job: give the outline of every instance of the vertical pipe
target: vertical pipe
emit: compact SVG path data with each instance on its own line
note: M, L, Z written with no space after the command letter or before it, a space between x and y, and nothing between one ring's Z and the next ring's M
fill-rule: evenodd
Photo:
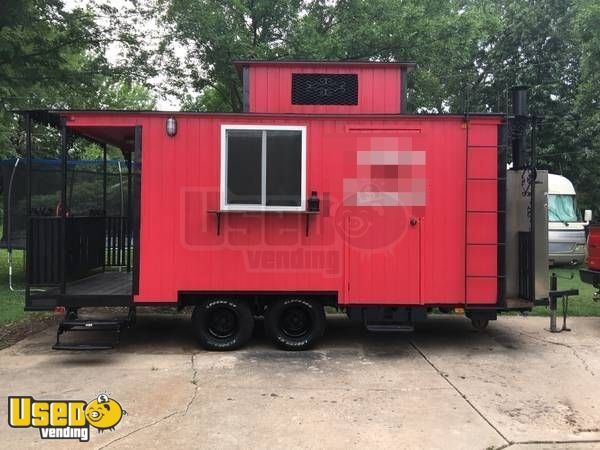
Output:
M553 292L557 291L557 277L556 273L552 273L550 283L549 307L550 313L550 331L555 333L556 329L556 325L557 303L557 298L553 294Z
M106 257L107 259L106 251L106 247L107 223L107 178L107 146L105 142L102 146L103 150L103 218L103 222L104 226L103 231L103 253L102 262L103 272L106 268Z
M133 242L133 259L132 264L133 268L132 285L132 294L139 294L140 262L140 254L141 214L141 182L142 160L142 126L135 126L135 151L134 155L135 159L135 176L133 189L135 190L135 204L133 206L132 217L130 221L130 235Z
M536 164L536 117L531 117L531 149L530 153L531 163L532 178L530 190L531 195L530 202L530 208L531 212L530 219L530 228L531 232L530 247L531 262L530 269L531 302L535 302L536 296L536 248L535 244L536 222L536 213L535 209L536 203L536 181L537 177Z
M133 197L132 186L132 151L127 152L127 165L128 169L127 178L128 193L127 210L127 220L124 222L129 225L125 227L127 235L125 241L126 245L127 263L127 272L131 272L131 229L130 225L132 221L132 201Z
M108 214L107 213L107 145L103 143L103 200L103 208L105 218Z
M67 225L66 221L67 215L67 188L68 153L68 131L64 117L61 121L61 169L61 182L62 186L61 193L61 202L62 206L61 211L61 239L60 246L61 264L60 291L62 295L66 294L67 260L67 247L66 243L67 229Z
M7 196L5 218L6 216L6 233L8 265L9 285L9 289L14 292L20 292L23 290L16 290L13 285L13 274L12 251L13 251L11 238L12 230L12 213L13 184L16 172L21 158L17 157L9 180ZM26 221L28 220L26 212Z
M7 195L5 199L6 209L6 219L7 249L10 254L12 251L12 242L11 238L12 230L12 221L13 189L13 185L16 172L21 159L20 157L16 157L15 162L9 180L8 184Z
M525 167L527 161L526 152L528 116L528 90L527 86L516 86L512 88L512 106L514 118L513 123L514 132L512 138L512 150L513 168L517 169L521 169Z
M468 273L467 268L467 246L468 238L466 225L469 218L469 212L466 206L468 203L468 170L469 130L469 123L470 121L468 111L466 108L464 116L465 140L464 154L465 156L465 172L464 185L465 189L464 194L465 207L464 211L465 217L464 215L465 224L463 237L464 239L464 260L463 264L464 270L463 290L465 299L464 303L467 304L467 278L466 274Z
M267 187L267 183L266 179L267 175L267 167L266 169L267 161L267 131L262 131L262 136L261 159L261 203L264 207L267 203L266 193Z
M30 258L31 250L31 218L32 172L32 149L31 126L31 117L29 111L25 115L26 139L27 182L26 187L26 210L25 214L26 220L26 248L25 255L26 285L25 289L26 299L26 306L30 306L29 304L31 275L31 262Z
M120 213L120 217L122 217L125 215L124 204L123 183L123 178L121 162L120 160L117 160L117 164L119 175L119 182L120 204L120 210L119 208Z

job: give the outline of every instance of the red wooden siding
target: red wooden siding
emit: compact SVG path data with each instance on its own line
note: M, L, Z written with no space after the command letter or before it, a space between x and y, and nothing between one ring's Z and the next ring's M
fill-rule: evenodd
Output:
M498 243L497 234L497 202L498 194L497 189L498 157L497 126L474 119L469 125L467 152L467 213L467 250L466 269L467 303L474 304L495 304L497 300L497 247Z
M286 116L202 114L175 114L179 126L176 137L167 137L164 129L168 114L69 113L69 127L143 126L141 197L140 290L136 302L176 302L179 291L337 291L340 304L384 304L415 305L495 303L497 286L496 185L497 161L496 140L499 117L472 117L468 136L463 117L415 116ZM311 218L309 236L305 235L304 216L294 214L229 214L222 217L221 234L217 236L216 217L207 211L219 209L220 137L222 124L291 125L307 126L307 195L316 190L321 198L321 213ZM359 186L356 192L375 192L373 206L354 203L344 186ZM378 206L382 188L388 199L402 203L398 206ZM361 179L373 181L361 187Z
M268 64L266 65L254 64L249 67L249 112L267 113L291 113L314 114L330 113L343 114L389 113L396 114L401 112L401 69L397 66L383 66L373 65L369 66L343 65L338 64L332 65L323 64L305 65ZM294 105L291 98L293 73L311 73L354 74L358 75L358 105Z

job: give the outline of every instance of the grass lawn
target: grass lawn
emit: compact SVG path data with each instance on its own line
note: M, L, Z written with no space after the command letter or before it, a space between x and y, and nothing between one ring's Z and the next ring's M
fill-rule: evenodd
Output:
M551 267L549 270L550 274L555 273L559 276L558 281L558 290L576 288L581 293L577 296L570 297L569 304L569 315L578 316L600 316L600 302L593 302L593 295L595 290L592 285L580 282L579 267L567 268L563 268ZM547 315L547 307L534 307L532 315ZM558 308L560 314L562 311L562 301L559 299ZM572 280L564 278L570 278L571 274L574 276Z
M7 251L1 248L0 253L0 327L5 325L23 320L29 318L37 318L48 314L40 313L28 313L24 311L24 292L14 292L9 289L8 272ZM13 283L15 289L23 289L24 285L24 278L23 255L23 251L13 251Z

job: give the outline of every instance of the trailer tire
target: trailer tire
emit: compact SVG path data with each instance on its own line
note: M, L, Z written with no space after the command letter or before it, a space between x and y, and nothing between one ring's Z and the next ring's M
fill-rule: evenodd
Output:
M200 343L206 350L215 351L230 351L240 348L250 340L254 327L254 318L249 304L241 301L225 299L218 299L199 304L195 307L192 316L192 323L197 337Z
M484 318L473 318L471 319L472 325L477 331L482 331L487 328L488 324L489 324L489 320Z
M268 337L282 349L296 351L305 350L313 347L318 339L325 333L326 320L323 305L316 301L304 299L284 299L272 303L267 309L265 315L265 330Z

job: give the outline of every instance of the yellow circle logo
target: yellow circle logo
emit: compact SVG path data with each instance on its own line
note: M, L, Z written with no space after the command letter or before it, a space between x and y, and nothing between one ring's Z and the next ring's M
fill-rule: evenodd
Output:
M94 427L100 432L108 429L113 430L116 425L120 422L123 416L127 414L118 402L110 398L106 394L102 394L97 397L98 398L88 403L85 409L85 416L89 424Z

